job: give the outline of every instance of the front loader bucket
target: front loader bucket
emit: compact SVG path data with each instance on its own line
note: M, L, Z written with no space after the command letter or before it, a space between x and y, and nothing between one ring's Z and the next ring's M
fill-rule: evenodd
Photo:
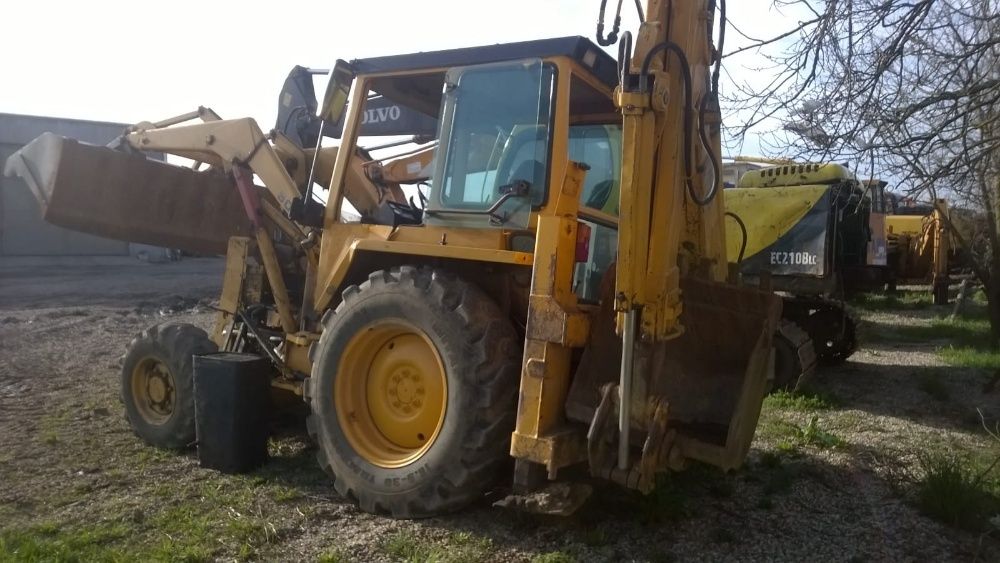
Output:
M666 424L661 430L670 436L656 464L659 469L681 467L685 460L697 460L728 470L740 466L750 448L763 400L770 383L772 338L781 314L781 299L770 292L685 277L681 282L683 309L681 320L685 330L680 337L655 345L639 344L636 350L636 377L644 377L632 387L646 390L639 399L632 398L632 445L642 444L654 418L665 416ZM609 294L603 298L601 310L593 321L591 341L584 353L570 390L567 406L568 418L591 425L608 385L618 384L622 340L615 333L613 283L608 283ZM664 405L664 410L653 412L656 405ZM618 479L631 486L627 479Z
M227 176L213 171L201 172L148 159L140 154L130 154L105 147L86 144L46 132L7 159L4 174L22 178L39 202L45 221L55 225L108 238L178 249L201 254L225 254L229 237L236 235L248 236L250 228L238 194Z

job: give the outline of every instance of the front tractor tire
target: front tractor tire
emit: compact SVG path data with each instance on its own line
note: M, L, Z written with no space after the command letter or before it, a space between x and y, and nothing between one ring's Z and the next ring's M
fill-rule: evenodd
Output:
M195 442L195 423L192 356L217 352L217 347L209 338L205 331L193 325L184 323L165 323L148 328L133 339L127 348L121 375L121 393L128 421L136 435L152 446L179 450Z
M403 267L372 273L365 283L345 289L340 306L324 315L322 335L314 350L314 368L306 389L311 411L307 426L318 446L318 462L333 479L336 490L370 513L388 513L397 518L421 518L456 510L481 497L491 485L508 456L510 436L514 428L521 350L513 325L494 302L477 287L438 269Z

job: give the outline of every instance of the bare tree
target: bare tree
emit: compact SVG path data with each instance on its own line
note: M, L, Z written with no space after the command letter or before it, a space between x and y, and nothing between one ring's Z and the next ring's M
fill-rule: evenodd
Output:
M987 291L994 340L1000 344L1000 106L1000 0L775 0L773 8L795 17L799 23L769 37L760 37L731 21L728 28L743 36L744 45L725 54L727 66L757 66L758 74L773 77L763 85L739 81L725 102L738 123L727 130L729 138L740 144L747 135L764 130L760 144L765 151L801 159L849 160L861 172L896 179L896 190L911 196L947 197L956 205L971 209L981 216L980 231L961 238L966 251L974 258L974 269Z

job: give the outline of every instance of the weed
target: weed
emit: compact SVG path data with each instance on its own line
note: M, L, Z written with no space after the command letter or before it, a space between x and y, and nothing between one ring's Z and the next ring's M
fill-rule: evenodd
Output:
M909 342L935 342L943 346L937 350L938 355L947 363L955 366L996 370L1000 368L1000 350L994 347L989 320L982 314L972 314L964 318L933 319L929 325L910 325L887 328L870 335L882 340Z
M800 429L800 440L805 444L823 448L834 448L844 446L843 440L837 436L821 428L818 421L818 416L813 415L810 419L806 426Z
M972 531L983 530L989 517L1000 511L1000 479L994 474L986 473L982 463L977 463L973 458L956 456L946 453L922 454L919 459L924 476L917 484L916 503L922 512L949 525Z
M1000 351L984 348L977 348L965 346L957 347L949 346L938 350L938 355L946 362L954 366L995 370L1000 369Z
M756 434L761 438L770 441L779 441L787 439L795 435L797 426L785 420L779 414L772 412L764 412L759 419Z
M297 500L303 496L301 491L295 488L277 485L271 493L272 498L277 502L287 502Z
M899 290L893 293L883 294L879 293L875 294L867 293L854 296L851 300L851 305L860 309L872 311L897 310L916 310L930 308L933 304L932 294L928 291L917 291Z
M578 560L568 553L559 551L536 555L531 559L531 563L574 563Z
M348 558L340 548L333 548L326 551L319 555L317 559L317 563L343 563L349 560Z
M941 375L935 371L928 373L923 373L919 376L917 385L919 389L931 397L939 401L944 402L950 400L950 394L949 389L942 379Z
M990 329L988 320L977 318L939 319L931 320L930 325L903 325L895 328L895 333L904 340L917 341L946 341L958 344L980 347L988 346L990 342Z
M780 390L772 393L765 398L764 407L789 410L804 411L827 410L836 406L838 401L831 396L817 393L794 392L790 391Z
M776 443L775 448L780 452L784 454L793 455L799 455L799 447L797 444L787 440L783 440Z
M409 563L460 563L480 561L486 561L490 559L492 544L488 539L475 536L467 532L461 532L450 534L442 543L422 538L413 531L400 531L393 535L383 544L382 549L386 554Z
M0 531L0 561L50 561L64 563L99 561L115 562L129 560L124 553L111 545L129 535L129 530L122 524L89 524L86 529L66 528L53 523L44 523L27 529Z

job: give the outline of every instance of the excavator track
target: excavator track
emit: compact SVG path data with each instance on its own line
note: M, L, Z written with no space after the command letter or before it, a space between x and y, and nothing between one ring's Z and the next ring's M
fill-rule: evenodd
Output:
M781 319L774 339L775 357L775 372L772 390L795 390L814 375L817 363L817 356L812 339L806 331L793 321L786 319Z
M785 301L785 318L795 323L807 333L813 342L818 363L828 366L838 365L845 362L858 348L857 333L858 321L842 302L821 298L809 299L797 298Z

